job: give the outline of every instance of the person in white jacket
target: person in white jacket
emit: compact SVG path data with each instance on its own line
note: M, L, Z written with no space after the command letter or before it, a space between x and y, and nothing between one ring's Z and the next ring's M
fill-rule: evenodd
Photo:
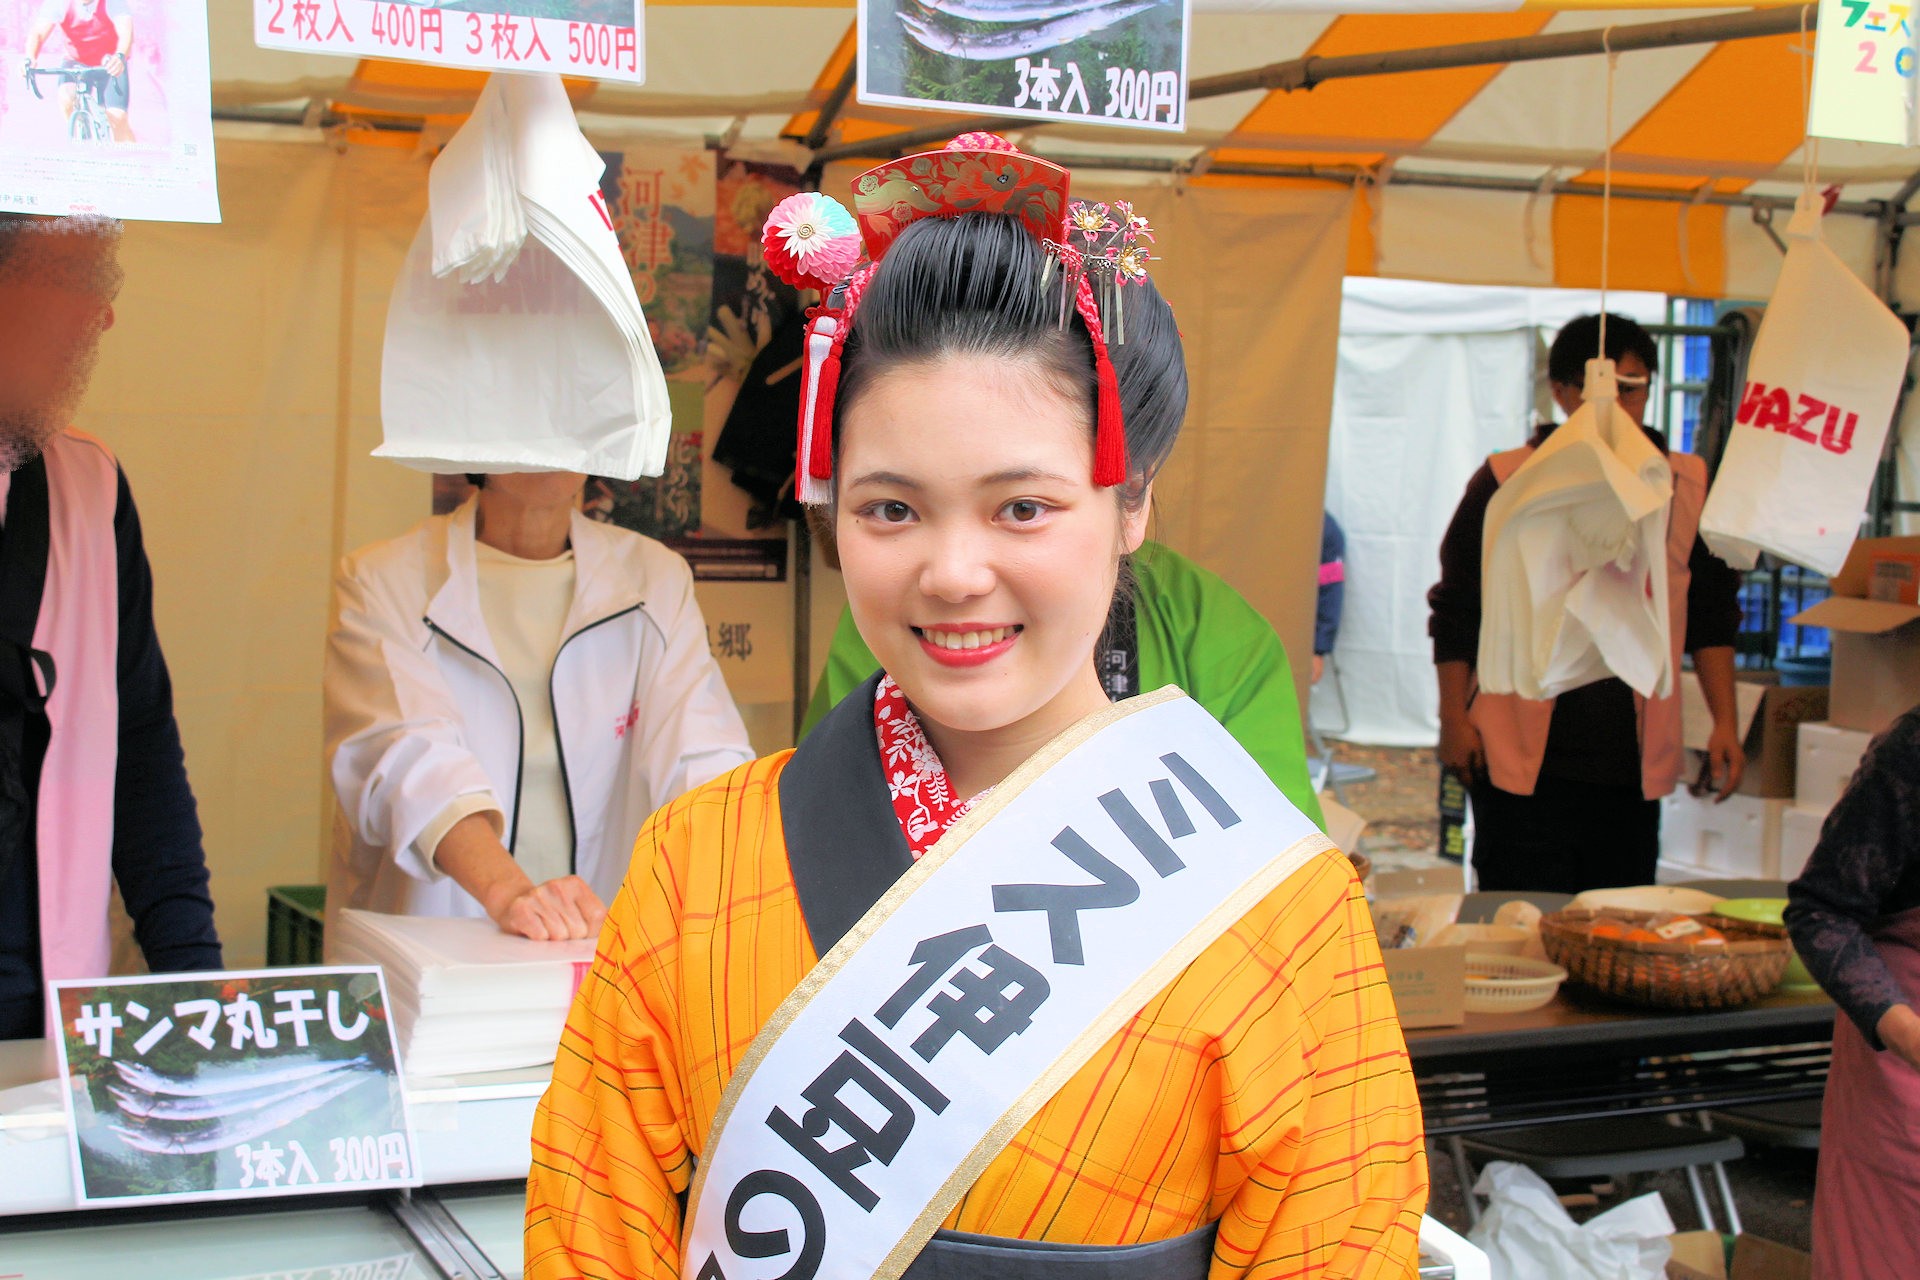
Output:
M711 654L685 559L650 538L589 519L578 510L585 477L571 472L484 476L480 491L457 510L347 556L338 571L324 678L326 756L339 804L328 893L329 913L351 906L393 913L489 917L505 931L541 940L591 937L624 876L639 827L657 807L752 758L746 731Z

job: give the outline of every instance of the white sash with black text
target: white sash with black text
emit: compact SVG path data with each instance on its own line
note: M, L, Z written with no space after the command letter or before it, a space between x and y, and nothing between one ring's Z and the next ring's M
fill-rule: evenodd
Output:
M1101 710L1052 742L960 820L812 970L750 1046L724 1096L693 1184L682 1274L695 1280L845 1280L900 1276L983 1169L1071 1075L1214 940L1329 843L1207 711L1173 687Z

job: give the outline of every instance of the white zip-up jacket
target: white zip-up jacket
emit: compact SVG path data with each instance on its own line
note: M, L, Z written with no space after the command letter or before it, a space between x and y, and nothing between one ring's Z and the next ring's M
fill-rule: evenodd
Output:
M323 680L326 756L338 801L327 903L329 916L346 906L393 913L484 917L483 907L416 848L416 838L454 799L488 795L505 819L504 843L513 848L523 748L520 708L482 618L475 555L475 499L454 511L346 557L339 570ZM549 684L573 829L574 870L609 904L625 876L639 828L655 810L688 790L753 758L745 728L711 653L687 562L655 540L574 514L570 531L577 581Z

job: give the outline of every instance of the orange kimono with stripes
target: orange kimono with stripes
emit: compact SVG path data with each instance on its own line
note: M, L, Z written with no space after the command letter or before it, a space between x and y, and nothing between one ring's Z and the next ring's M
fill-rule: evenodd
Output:
M1170 1238L1219 1221L1210 1277L1413 1277L1428 1182L1419 1102L1365 903L1348 861L1332 853L1316 856L1194 961L1086 1063L990 1165L943 1224L965 1232L1076 1244L1125 1245ZM817 960L800 906L783 833L778 781L791 752L761 759L680 798L647 823L565 1028L551 1086L536 1114L527 1216L527 1278L680 1276L681 1204L729 1079L757 1032Z

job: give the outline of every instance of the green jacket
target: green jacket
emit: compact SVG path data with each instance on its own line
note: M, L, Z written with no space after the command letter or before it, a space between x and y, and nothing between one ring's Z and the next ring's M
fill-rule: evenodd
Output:
M1163 545L1147 541L1131 559L1138 586L1136 598L1139 674L1143 691L1175 683L1215 716L1294 804L1318 824L1324 817L1308 780L1303 725L1288 657L1273 627L1224 580ZM829 710L879 667L844 608L801 730L803 738Z

